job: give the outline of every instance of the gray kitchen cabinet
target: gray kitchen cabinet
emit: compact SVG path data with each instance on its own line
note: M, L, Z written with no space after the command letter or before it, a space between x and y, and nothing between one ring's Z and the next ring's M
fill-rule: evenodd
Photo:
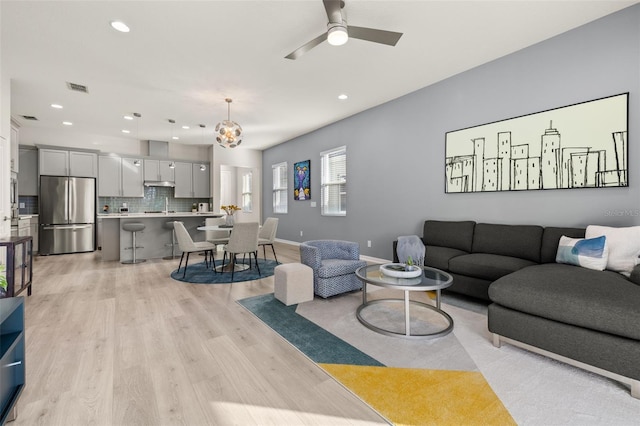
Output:
M140 159L128 158L122 158L117 156L105 155L100 155L99 161L98 195L104 197L110 196L115 197L144 197L143 176L143 167ZM137 160L141 165L136 165Z
M175 162L175 185L174 194L175 198L193 198L193 194L192 173L192 163L179 162Z
M121 192L122 184L121 177L122 161L120 157L103 155L99 155L99 162L98 193L99 197L111 197L113 196L118 197L122 195Z
M69 158L68 151L52 149L39 149L39 159L40 173L41 175L64 176L69 176Z
M33 237L32 238L32 253L34 254L38 253L39 247L38 245L39 241L39 215L33 215L30 220L30 231L29 236Z
M164 181L175 182L175 171L171 166L174 162L167 160L162 160L144 159L144 181Z
M210 173L208 163L196 163L176 162L175 165L175 198L210 198Z
M194 163L192 168L193 186L193 198L211 198L210 183L210 168L208 164L204 163Z
M98 177L98 157L96 153L91 152L71 151L59 149L41 148L39 151L39 157L40 175L66 176L87 177Z
M144 197L143 172L144 168L141 160L133 158L122 158L122 196L127 197Z
M97 153L69 151L69 158L70 176L81 177L91 177L98 178L98 168Z
M18 175L18 190L20 196L38 196L38 152L36 149L28 148L20 148L19 151L20 172Z

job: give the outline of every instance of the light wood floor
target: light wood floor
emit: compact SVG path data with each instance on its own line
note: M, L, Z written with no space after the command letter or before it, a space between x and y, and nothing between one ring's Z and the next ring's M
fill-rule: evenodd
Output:
M249 296L273 292L273 277L248 282L220 285L191 285L172 280L169 276L179 260L156 260L136 265L123 265L117 262L101 262L97 253L37 257L34 263L33 295L26 299L26 352L27 384L18 404L18 415L14 425L183 425L274 424L280 425L309 424L385 424L382 418L235 301ZM276 251L281 262L299 262L297 246L277 244Z

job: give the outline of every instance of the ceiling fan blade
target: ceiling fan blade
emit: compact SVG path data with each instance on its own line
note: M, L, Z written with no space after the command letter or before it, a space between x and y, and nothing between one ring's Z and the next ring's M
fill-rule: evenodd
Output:
M290 59L294 60L301 56L305 53L318 45L327 39L327 33L325 32L297 49L285 57L286 59Z
M393 46L394 47L403 34L401 33L370 28L353 26L349 25L348 28L348 33L349 37Z
M343 21L342 12L341 10L344 6L344 1L340 0L323 0L324 5L329 23L336 23L341 24Z

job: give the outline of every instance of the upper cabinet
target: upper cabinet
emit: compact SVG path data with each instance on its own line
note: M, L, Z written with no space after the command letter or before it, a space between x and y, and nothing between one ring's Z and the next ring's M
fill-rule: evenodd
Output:
M70 176L83 177L98 177L97 155L96 153L86 152L81 152L69 151L69 158Z
M38 152L36 149L24 148L19 148L19 161L21 165L21 170L18 176L18 188L20 196L38 196Z
M10 168L12 172L19 173L19 133L20 125L15 121L11 118L10 139Z
M39 151L39 157L40 175L66 176L85 177L98 177L98 158L97 153L80 151L71 151L55 149L41 148Z
M98 195L106 197L108 196L123 197L144 197L143 176L143 167L141 159L128 158L106 155L100 155L99 162Z
M176 198L210 198L210 168L208 163L197 163L175 162L175 191L174 193Z
M125 197L144 197L143 172L144 168L141 160L133 158L122 158L122 195Z
M144 181L162 181L175 182L175 171L172 166L174 162L166 160L162 160L144 159Z
M121 196L122 182L121 178L122 164L121 157L100 155L99 158L98 195L103 197L116 196Z
M211 198L210 183L210 169L209 164L199 163L194 163L192 167L193 187L194 198Z

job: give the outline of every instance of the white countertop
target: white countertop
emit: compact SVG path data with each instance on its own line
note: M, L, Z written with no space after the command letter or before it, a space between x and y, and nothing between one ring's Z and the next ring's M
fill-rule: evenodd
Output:
M222 217L225 215L211 212L201 213L184 212L162 213L135 213L120 213L98 214L98 218L105 219L135 218L153 218L176 217Z

